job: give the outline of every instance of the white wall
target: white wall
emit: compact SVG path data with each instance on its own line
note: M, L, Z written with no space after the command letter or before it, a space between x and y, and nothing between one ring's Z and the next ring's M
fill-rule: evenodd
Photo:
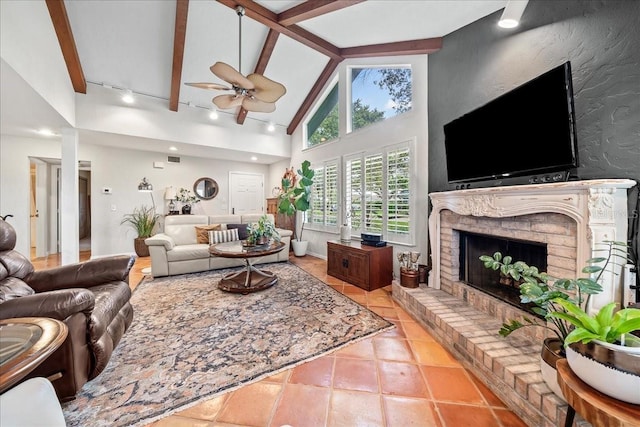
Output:
M72 126L75 122L75 111L74 92L53 25L45 1L2 0L0 4L0 50L2 58L49 104Z
M413 56L367 59L345 61L339 66L340 86L339 101L342 105L346 105L347 90L343 82L347 82L347 67L355 65L401 65L408 64L412 65L413 90L412 111L405 113L348 134L344 133L344 121L341 116L340 138L336 141L302 150L305 121L303 120L292 136L291 163L297 170L305 159L312 163L334 158L362 151L415 139L416 143L416 156L417 176L413 177L416 182L416 205L411 207L417 211L416 246L394 245L394 269L396 276L400 275L395 253L399 251L420 251L422 255L419 262L426 265L428 244L427 227L428 188L427 174L428 136L427 91L427 55ZM313 231L305 227L304 238L309 240L309 253L326 259L326 240L339 239L339 234Z
M143 204L151 207L151 195L137 191L137 185L144 176L154 185L153 195L159 214L169 210L163 196L166 186L183 187L191 190L196 179L209 176L217 181L220 191L218 196L210 201L202 201L193 207L192 213L209 215L229 213L229 171L238 171L263 174L265 180L265 193L263 200L271 194L267 184L270 172L269 166L260 164L225 161L183 156L180 163L168 163L165 154L134 150L129 150L90 144L90 141L79 141L79 160L91 161L91 211L92 257L96 257L124 253L133 253L134 229L119 224L123 215L132 212L133 208ZM16 249L23 254L29 254L29 157L61 158L60 142L56 140L46 140L2 135L0 139L0 215L11 213L15 216L8 221L16 228L18 239ZM164 169L153 168L153 161L164 161ZM102 187L111 187L112 194L102 194Z

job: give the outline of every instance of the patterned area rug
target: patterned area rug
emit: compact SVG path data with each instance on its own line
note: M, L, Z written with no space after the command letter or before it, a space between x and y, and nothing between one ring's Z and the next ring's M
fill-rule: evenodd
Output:
M146 280L136 288L131 301L134 308L134 321L114 352L105 371L84 386L75 400L62 405L68 426L133 426L144 425L221 393L234 389L310 360L366 337L393 328L393 324L354 302L294 265L287 263L276 263L261 267L278 274L278 284L266 290L248 295L227 293L216 288L221 275L238 269L229 269Z

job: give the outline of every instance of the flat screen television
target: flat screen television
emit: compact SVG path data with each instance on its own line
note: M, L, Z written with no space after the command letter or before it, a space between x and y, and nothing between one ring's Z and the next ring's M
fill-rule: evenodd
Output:
M464 183L534 175L571 170L578 166L575 120L570 62L566 62L508 92L480 107L444 125L447 170L449 183Z

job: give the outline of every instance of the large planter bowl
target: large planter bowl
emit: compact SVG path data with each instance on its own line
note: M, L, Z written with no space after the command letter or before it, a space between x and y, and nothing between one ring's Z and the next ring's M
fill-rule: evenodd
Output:
M619 400L629 403L640 405L640 355L633 354L628 350L637 351L637 348L630 348L607 343L591 342L587 344L574 343L566 348L567 360L571 369L581 380L602 393Z
M300 257L305 256L307 251L308 243L308 241L291 240L291 245L295 256Z
M543 343L543 346L541 352L541 359L540 363L541 369L541 374L545 382L558 398L566 402L566 400L561 390L557 380L557 374L556 365L557 361L566 358L562 339L556 338L546 338Z

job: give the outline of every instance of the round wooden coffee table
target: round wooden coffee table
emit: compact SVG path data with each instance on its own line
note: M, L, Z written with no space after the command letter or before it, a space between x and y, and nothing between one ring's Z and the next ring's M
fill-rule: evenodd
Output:
M0 320L0 393L12 387L30 373L57 349L61 346L68 334L68 328L64 323L58 320L49 318L29 317L27 318L13 318Z
M246 264L246 268L238 272L226 274L219 282L218 287L223 291L246 294L263 290L277 284L277 276L269 271L256 268L251 263L250 259L270 255L281 251L286 245L281 242L272 242L266 245L254 246L244 246L241 240L212 245L209 249L210 253L216 256L228 258L243 258Z

